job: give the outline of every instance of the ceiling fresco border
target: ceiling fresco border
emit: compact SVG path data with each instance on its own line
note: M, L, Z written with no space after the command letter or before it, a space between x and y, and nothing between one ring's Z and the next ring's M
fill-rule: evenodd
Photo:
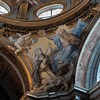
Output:
M42 4L38 7L35 9L34 9L33 13L35 13L35 14L34 18L35 16L37 20L41 20L43 19L39 18L38 17L36 14L38 10L46 6L47 6L55 4L59 4L63 5L63 9L60 14L62 14L66 11L67 7L67 6L64 1L58 0L54 2L50 2L48 3ZM59 16L58 14L57 16Z
M3 15L3 16L7 16L11 15L14 11L14 9L12 5L7 1L5 0L0 0L6 3L10 8L10 12L8 12L8 13ZM0 14L0 16L1 16L1 15Z
M44 20L31 22L32 21L23 21L19 20L15 21L17 20L7 18L1 15L0 17L0 21L6 23L8 23L12 25L26 27L33 27L44 26L54 24L62 21L66 19L69 20L70 20L77 15L79 14L77 13L82 13L84 9L85 9L89 6L90 0L85 0L78 5L69 11L65 13L51 19Z

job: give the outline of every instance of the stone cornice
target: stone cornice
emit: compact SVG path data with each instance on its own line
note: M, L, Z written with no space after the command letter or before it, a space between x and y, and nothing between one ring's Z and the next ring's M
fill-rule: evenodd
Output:
M0 16L0 21L6 23L17 26L28 27L32 27L45 26L53 24L64 21L65 19L70 20L76 16L76 13L78 16L81 12L82 13L83 10L86 9L90 2L90 0L83 0L80 4L75 7L67 12L62 14L58 16L47 20L35 21L34 22L28 21L24 21L18 20L10 19L4 16Z
M99 20L98 20L93 28L89 34L84 44L80 54L79 60L77 66L75 80L75 84L78 86L85 87L86 83L86 77L88 69L88 63L92 54L96 44L98 40L99 38L100 40L100 32L99 34L100 30L100 17Z

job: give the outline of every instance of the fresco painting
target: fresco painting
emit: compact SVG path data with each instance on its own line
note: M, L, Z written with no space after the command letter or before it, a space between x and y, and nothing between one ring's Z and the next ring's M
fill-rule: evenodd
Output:
M69 29L70 28L66 25L63 25L59 26L57 30L56 30L51 33L46 33L46 31L44 30L40 30L39 33L40 35L42 32L43 36L41 37L31 37L32 33L30 31L29 33L25 35L21 35L20 33L16 33L16 36L10 36L9 39L14 45L14 47L8 45L9 49L13 50L16 56L17 56L21 53L25 54L31 62L32 68L31 76L33 81L32 84L33 85L32 90L33 93L41 93L56 92L67 91L71 86L73 83L73 81L75 73L75 66L78 59L79 53L78 55L79 50L78 45L80 41L80 36L82 33L82 32L87 25L86 23L81 20L83 19L79 19L77 23L73 28Z

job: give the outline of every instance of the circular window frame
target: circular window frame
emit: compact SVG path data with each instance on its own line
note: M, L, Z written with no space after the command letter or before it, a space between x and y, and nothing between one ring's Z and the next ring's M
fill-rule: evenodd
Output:
M36 20L47 20L58 16L65 12L66 12L67 6L67 4L65 2L61 1L57 1L55 2L51 2L42 4L42 5L35 9L34 9L33 13L35 13L35 16L33 15L34 16ZM62 11L58 14L52 17L45 19L40 18L37 16L37 12L43 8L51 5L56 5L57 4L64 6L63 7Z
M6 0L1 0L0 2L2 2L2 5L1 6L5 7L5 6L8 6L8 7L10 10L8 13L5 13L5 14L0 14L0 16L5 16L5 17L8 16L13 13L14 10L14 8L11 3L11 5L9 1L6 1ZM3 5L4 4L4 5ZM7 8L7 7L6 8Z
M53 5L49 5L42 8L38 10L36 14L38 17L38 18L43 19L48 19L54 17L58 15L62 12L64 7L63 6L62 4L51 4ZM46 17L48 16L41 17L39 16L47 12L50 11L50 13L51 11L50 16ZM56 9L61 9L61 11L54 15L53 14L52 12L55 10L58 10Z

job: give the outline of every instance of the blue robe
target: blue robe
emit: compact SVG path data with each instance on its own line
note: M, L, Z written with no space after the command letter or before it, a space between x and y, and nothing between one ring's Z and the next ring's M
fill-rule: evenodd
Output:
M77 36L80 37L81 34L83 30L86 26L87 25L84 21L83 23L81 19L79 19L76 25L71 31L71 33L72 33Z
M69 60L70 62L73 57L76 51L76 50L75 46L70 44L69 46L63 48L61 41L59 37L59 35L55 35L57 36L53 38L54 42L57 46L59 50L54 56L53 58L54 62L52 66L53 73L54 71L56 73L58 70L58 63L60 60L65 63L69 62Z
M65 63L70 62L73 58L77 51L78 50L74 47L76 46L71 44L68 46L63 48L63 46L59 37L59 35L57 35L53 37L53 40L56 46L58 47L59 51L55 54L53 58L54 60L54 62L52 66L52 70L55 72L59 71L58 70L58 63L60 60ZM72 33L78 37L80 37L81 34L83 30L86 26L86 24L84 21L83 23L81 19L79 19L76 25L71 31L71 33Z

